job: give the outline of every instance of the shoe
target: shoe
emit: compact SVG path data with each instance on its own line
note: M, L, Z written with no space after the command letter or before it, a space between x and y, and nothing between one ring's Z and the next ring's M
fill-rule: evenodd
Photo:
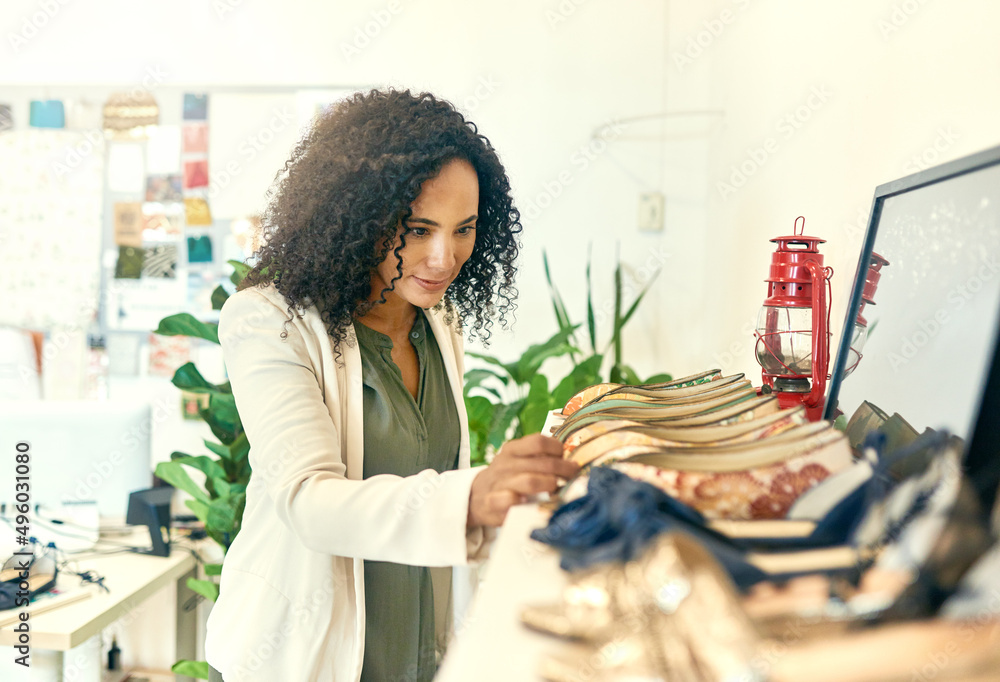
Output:
M25 607L39 594L49 591L55 587L58 574L58 567L54 558L47 553L33 560L28 571L27 578L0 583L0 610L4 610Z
M0 568L0 584L14 580L20 581L22 571L28 570L31 566L35 559L33 548L25 548L13 554Z

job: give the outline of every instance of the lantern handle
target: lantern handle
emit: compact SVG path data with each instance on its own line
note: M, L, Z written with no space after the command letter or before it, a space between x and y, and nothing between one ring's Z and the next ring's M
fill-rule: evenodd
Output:
M829 315L827 289L831 287L832 268L820 266L814 261L808 261L803 265L809 270L812 280L812 303L813 317L812 340L812 389L803 402L808 407L815 408L821 406L824 399L828 377L827 371L829 360Z
M794 222L793 227L793 235L798 236L804 236L805 216L798 216ZM799 221L801 221L801 227L799 227Z

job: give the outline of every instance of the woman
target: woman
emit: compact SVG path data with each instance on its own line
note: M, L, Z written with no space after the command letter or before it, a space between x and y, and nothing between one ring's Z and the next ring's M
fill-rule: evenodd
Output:
M351 97L323 116L292 152L264 217L264 240L251 273L221 311L219 334L233 391L251 446L251 476L241 531L225 557L219 598L209 619L206 651L214 679L283 681L426 680L435 674L435 602L428 566L462 566L483 557L492 528L501 524L509 507L536 493L549 492L576 472L556 440L537 435L506 443L489 467L469 469L469 436L462 392L462 331L488 339L493 319L511 312L519 215L512 203L508 179L491 144L449 104L426 94L375 91ZM456 578L456 607L470 587L466 573L464 593Z

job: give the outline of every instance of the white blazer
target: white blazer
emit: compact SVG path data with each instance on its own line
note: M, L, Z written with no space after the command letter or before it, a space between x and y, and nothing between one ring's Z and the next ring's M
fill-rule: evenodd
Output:
M461 421L460 469L439 474L431 469L409 477L382 475L363 480L363 390L360 353L356 341L341 344L339 359L315 306L285 325L287 302L272 286L244 290L230 297L220 313L219 335L236 404L251 446L249 457L253 471L248 487L241 531L226 554L221 577L221 593L208 619L206 659L227 681L338 682L359 680L364 656L365 614L363 559L427 566L462 566L484 557L492 532L466 530L470 487L481 468L470 469L469 433L463 395L463 337L436 312L428 311L429 322L441 351ZM473 570L454 569L453 600L457 623L472 595Z

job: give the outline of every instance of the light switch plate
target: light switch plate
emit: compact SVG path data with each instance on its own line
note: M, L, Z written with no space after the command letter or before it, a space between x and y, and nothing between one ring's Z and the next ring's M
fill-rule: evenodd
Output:
M643 231L658 232L664 230L665 195L661 192L649 192L647 193L640 193L638 204L638 230Z

